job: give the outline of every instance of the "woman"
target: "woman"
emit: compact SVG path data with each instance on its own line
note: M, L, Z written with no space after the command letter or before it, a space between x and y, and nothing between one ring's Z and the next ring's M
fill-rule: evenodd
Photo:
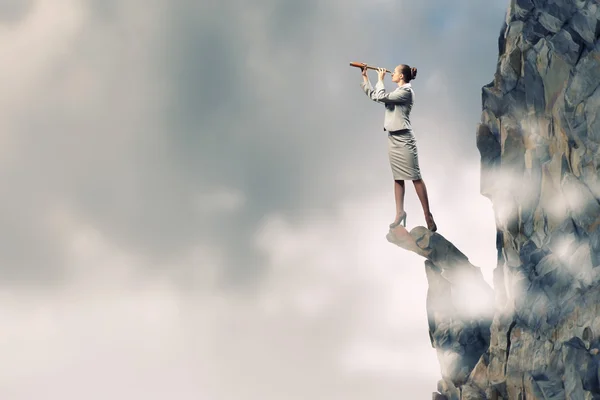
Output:
M415 138L413 134L409 117L413 104L414 95L410 81L416 78L417 69L401 64L396 67L391 80L399 85L393 92L386 93L383 81L386 72L385 68L378 68L378 81L374 90L367 75L367 68L362 68L363 81L361 86L366 94L373 100L385 105L384 130L388 132L388 153L393 175L396 206L396 219L390 224L390 228L394 228L402 222L406 227L406 214L404 207L405 180L412 180L423 209L428 229L435 232L437 227L430 211L426 187L421 175L418 162L418 155Z

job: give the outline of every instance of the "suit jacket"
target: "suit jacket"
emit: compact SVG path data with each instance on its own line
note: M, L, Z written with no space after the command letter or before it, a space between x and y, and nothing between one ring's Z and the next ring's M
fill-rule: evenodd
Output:
M384 130L390 131L394 131L406 129L412 129L410 121L410 114L414 100L414 94L410 82L398 87L393 91L386 94L383 82L378 81L374 89L370 82L363 82L360 84L366 94L374 101L385 105Z

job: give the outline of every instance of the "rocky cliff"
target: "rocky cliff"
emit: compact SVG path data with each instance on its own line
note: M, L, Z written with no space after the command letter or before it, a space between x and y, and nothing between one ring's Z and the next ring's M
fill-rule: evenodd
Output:
M600 56L600 2L596 0L511 0L499 41L499 57L494 80L482 89L483 110L481 123L477 129L476 142L481 155L481 193L491 200L496 218L498 261L494 274L494 296L466 257L440 235L420 227L408 232L398 228L388 234L388 240L427 257L425 265L430 287L428 307L432 345L437 349L443 376L433 399L600 399ZM469 293L472 302L480 305L479 310L471 310L458 293Z

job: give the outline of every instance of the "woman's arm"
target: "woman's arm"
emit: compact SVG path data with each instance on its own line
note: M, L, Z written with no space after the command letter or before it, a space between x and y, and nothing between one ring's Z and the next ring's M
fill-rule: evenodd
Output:
M362 72L363 80L361 86L366 95L374 101L383 104L405 104L410 102L412 94L409 90L405 89L388 93L386 93L383 81L385 74L385 69L380 69L378 73L378 81L374 89L373 88L368 78L366 68L364 68Z
M389 104L408 104L411 100L412 94L409 89L404 89L398 90L388 93L385 90L384 85L382 81L378 81L375 87L375 89L365 90L366 94L373 100L379 102Z
M376 102L381 103L383 103L381 101L374 99L372 95L374 92L374 90L368 77L366 68L363 68L361 74L363 78L363 82L361 83L361 87L365 93L369 97Z

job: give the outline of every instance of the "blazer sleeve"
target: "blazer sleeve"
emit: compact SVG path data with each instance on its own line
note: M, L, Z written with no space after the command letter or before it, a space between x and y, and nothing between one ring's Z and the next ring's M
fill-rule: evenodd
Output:
M374 89L372 87L369 81L369 85L363 82L362 87L366 94L374 101L387 104L405 104L409 103L412 99L412 92L408 89L402 89L387 93L384 86L383 82L378 81Z
M373 100L373 101L384 104L383 103L383 102L378 100L373 97L374 90L372 86L370 81L364 82L365 81L361 82L361 87L367 96Z

